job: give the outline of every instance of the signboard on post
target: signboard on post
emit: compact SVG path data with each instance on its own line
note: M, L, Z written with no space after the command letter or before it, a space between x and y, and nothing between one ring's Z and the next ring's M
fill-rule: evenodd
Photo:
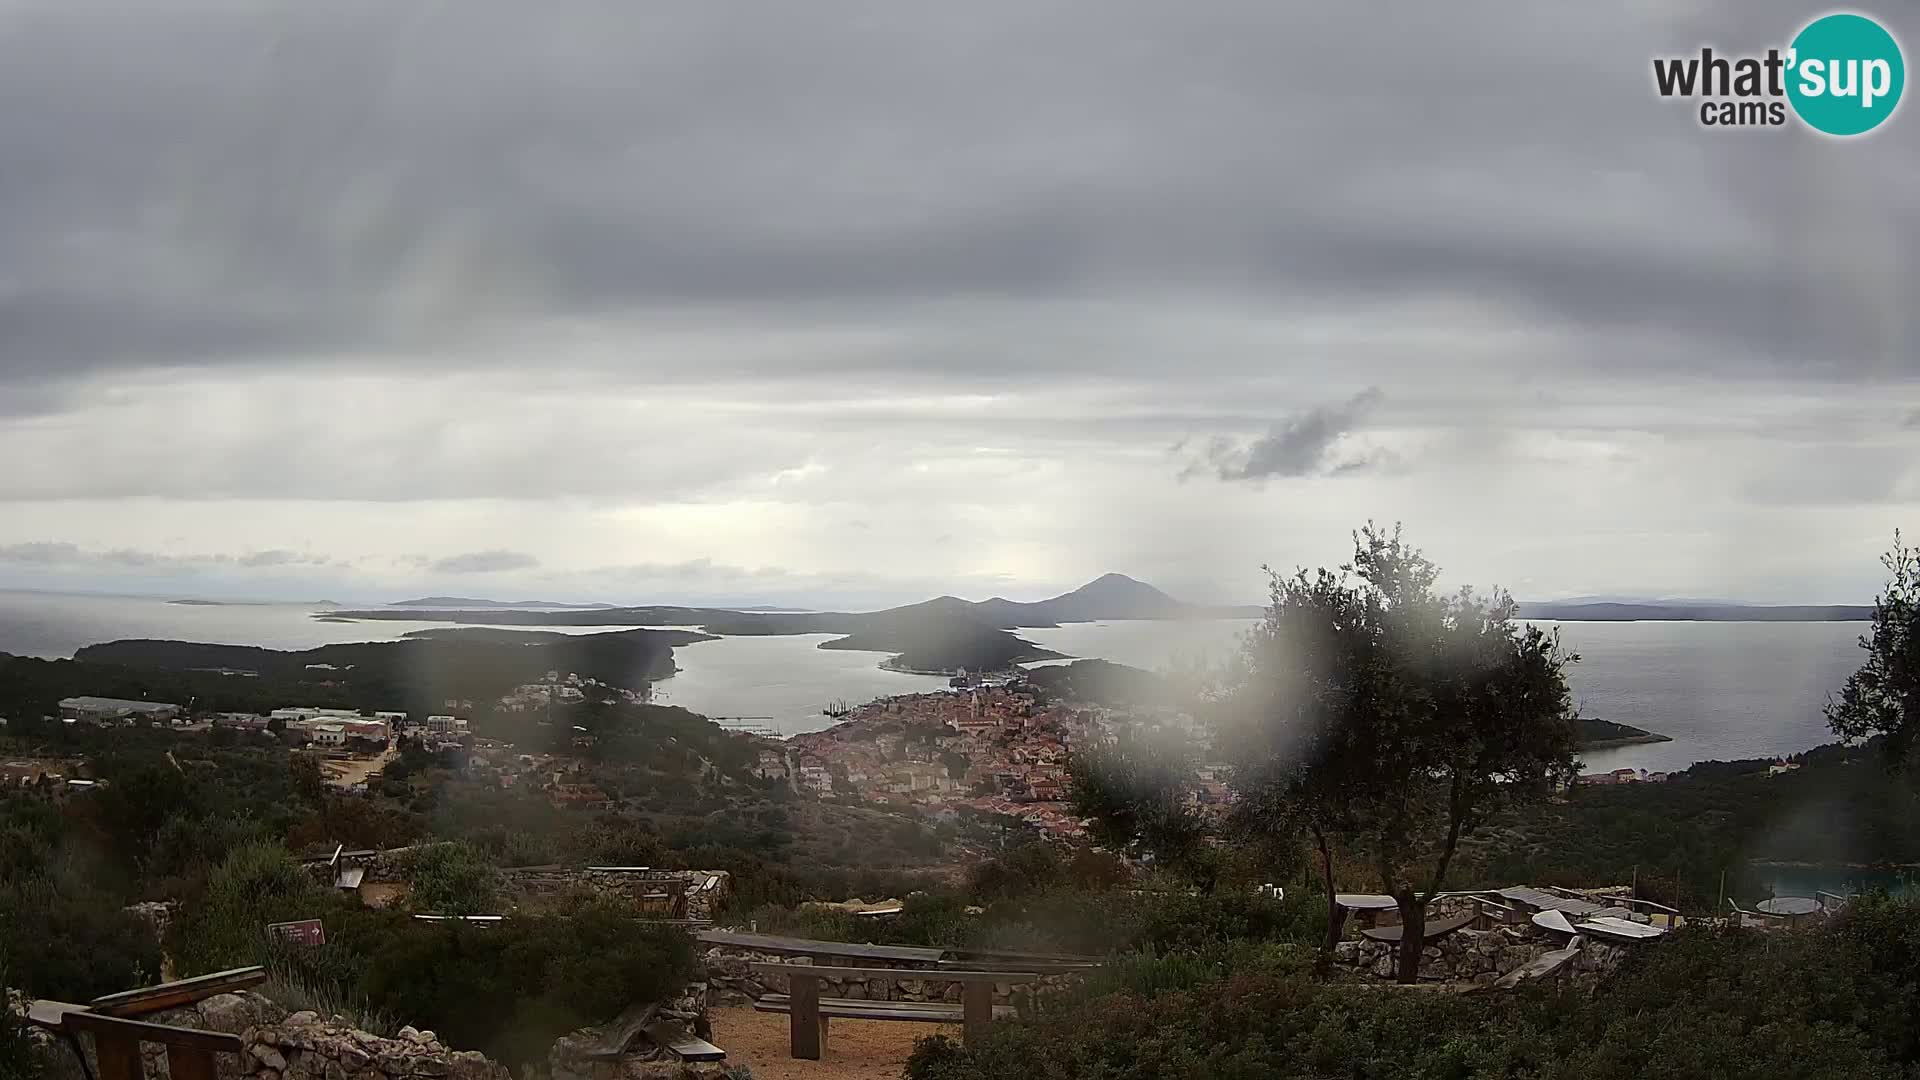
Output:
M326 941L323 925L319 919L310 919L271 924L267 928L269 934L291 944L315 946L324 945Z

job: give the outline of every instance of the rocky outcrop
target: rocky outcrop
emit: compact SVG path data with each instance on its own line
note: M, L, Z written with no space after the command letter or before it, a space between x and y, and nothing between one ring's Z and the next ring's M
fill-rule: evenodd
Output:
M454 1050L441 1043L433 1033L403 1026L396 1037L387 1038L354 1028L341 1018L325 1019L310 1011L290 1013L255 993L216 995L187 1008L156 1015L154 1021L237 1034L248 1047L244 1055L222 1054L216 1057L220 1080L349 1080L513 1080L509 1069L477 1052ZM169 1077L163 1051L157 1046L142 1044L146 1075L152 1080Z
M550 1080L675 1080L682 1077L713 1077L731 1075L725 1062L691 1062L681 1060L670 1047L655 1041L655 1035L687 1034L706 1040L712 1037L706 1014L707 983L695 980L673 998L659 1004L636 1007L607 1024L575 1031L557 1040L549 1054Z

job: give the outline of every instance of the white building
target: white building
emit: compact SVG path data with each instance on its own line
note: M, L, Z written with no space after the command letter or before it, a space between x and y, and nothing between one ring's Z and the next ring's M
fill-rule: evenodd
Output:
M268 714L270 718L276 718L286 722L324 718L357 719L360 715L358 710L348 709L309 707L288 707L274 710Z
M307 729L308 737L314 745L324 747L344 747L347 737L347 732L344 724L333 722L321 722L314 724Z
M139 718L159 722L169 721L183 711L180 705L168 703L87 696L81 696L59 700L58 705L62 718L70 721L107 722Z

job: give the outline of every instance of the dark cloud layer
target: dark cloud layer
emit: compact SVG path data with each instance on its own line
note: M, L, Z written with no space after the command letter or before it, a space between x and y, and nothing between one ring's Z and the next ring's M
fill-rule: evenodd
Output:
M1824 376L1914 372L1910 316L1875 292L1914 244L1920 208L1912 127L1839 148L1792 131L1713 134L1647 89L1649 56L1715 42L1762 47L1792 32L1806 12L1787 2L1567 8L1472 3L1413 13L1324 6L1309 14L1255 2L993 3L946 11L847 2L753 11L579 3L116 4L69 0L13 8L0 50L0 146L0 372L16 385L136 366L288 364L374 352L424 366L500 363L472 346L544 320L663 318L775 324L886 325L985 300L1030 305L1084 298L1170 302L1199 293L1243 303L1385 303L1444 297L1590 333L1652 330L1692 342L1696 363ZM890 369L961 380L1033 370L1016 348L952 350L925 339L907 348L739 358L690 370L672 357L626 354L616 367L652 379ZM1623 348L1610 362L1628 369L1648 359ZM1094 365L1165 363L1152 355Z

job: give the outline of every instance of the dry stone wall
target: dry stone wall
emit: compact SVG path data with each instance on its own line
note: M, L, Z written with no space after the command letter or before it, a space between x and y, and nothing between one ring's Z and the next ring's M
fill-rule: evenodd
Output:
M805 964L899 969L904 976L866 979L823 978L821 996L857 1000L961 1003L962 984L940 977L939 971L919 969L907 963L878 960L839 961L829 957L812 958L711 944L703 950L709 1005L720 1006L749 1004L767 994L789 994L789 978L780 974L756 974L751 966L756 963ZM1065 986L1073 976L1054 974L1035 982L995 983L993 996L996 1004L1012 1004L1029 993L1044 994Z
M686 905L685 918L711 921L730 893L731 875L726 871L659 869L644 874L597 871L583 867L539 866L504 868L501 873L509 895L527 899L584 890L603 895L616 895L638 899L645 893L658 891L662 879L683 883ZM365 881L377 884L407 884L413 859L433 843L385 850L351 860L350 865L365 867ZM315 872L331 881L332 870L321 863Z
M1490 985L1504 974L1530 963L1546 953L1563 947L1562 943L1531 927L1508 926L1484 931L1460 929L1424 947L1418 977L1424 981ZM1398 944L1362 938L1340 942L1335 948L1335 962L1380 979L1395 978ZM1573 964L1571 975L1579 981L1611 972L1625 955L1626 947L1585 938Z
M513 1080L509 1069L477 1052L454 1050L441 1043L432 1032L403 1027L395 1038L386 1038L353 1028L341 1018L324 1019L312 1011L290 1013L255 993L215 995L191 1007L155 1015L154 1021L237 1034L247 1046L245 1053L216 1055L220 1080L414 1080ZM142 1051L147 1077L156 1080L169 1077L163 1047L143 1043Z
M726 871L682 870L652 870L644 877L634 874L565 867L508 868L503 872L509 889L524 896L550 895L579 890L638 898L648 892L657 891L663 879L683 883L686 906L685 918L710 921L730 893L730 874ZM703 888L710 879L713 883L712 888Z

